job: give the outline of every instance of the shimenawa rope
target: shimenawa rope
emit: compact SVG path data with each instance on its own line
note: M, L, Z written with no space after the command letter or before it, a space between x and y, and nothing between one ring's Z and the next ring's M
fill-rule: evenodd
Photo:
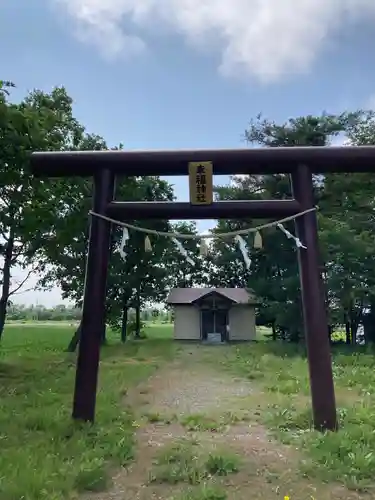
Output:
M262 238L260 232L262 230L274 226L281 230L288 238L294 240L297 248L301 248L306 249L298 237L289 232L283 225L283 223L290 221L316 210L316 207L312 208L285 218L255 227L222 233L212 233L195 235L176 232L165 232L147 228L144 228L116 220L101 214L91 211L88 213L92 216L98 217L109 222L123 227L123 234L119 252L124 261L126 260L126 254L125 249L129 236L128 229L140 232L146 234L145 243L145 249L147 252L152 251L152 246L148 235L170 237L175 244L180 253L184 256L187 262L194 266L194 262L189 256L179 239L201 240L200 251L201 255L207 255L208 251L208 247L204 240L208 239L219 238L219 239L234 238L238 244L244 260L246 268L250 270L251 262L246 241L241 237L255 232L254 243L253 247L257 249L262 248Z
M222 233L211 233L196 235L179 233L177 232L167 232L159 231L147 228L144 228L127 223L119 221L98 213L90 211L89 214L125 228L151 235L161 236L175 238L197 240L219 238L232 238L238 235L244 235L259 231L267 228L281 226L282 224L317 210L317 208L315 207L285 218L255 227Z

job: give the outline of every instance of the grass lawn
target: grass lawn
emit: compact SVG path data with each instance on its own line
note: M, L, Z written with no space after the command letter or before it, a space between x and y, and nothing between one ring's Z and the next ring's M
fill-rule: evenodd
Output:
M75 356L64 352L73 330L67 326L7 326L0 350L0 500L56 500L70 497L73 492L102 490L109 486L111 475L110 466L126 465L133 457L133 417L129 409L124 406L123 398L127 388L145 379L161 364L173 356L174 345L167 338L171 328L162 326L152 328L153 340L145 342L130 342L126 345L111 345L103 348L97 406L97 421L94 427L86 426L74 426L70 418L75 369Z
M100 491L110 488L113 471L118 467L130 463L134 454L135 417L124 403L124 396L128 389L145 380L159 367L174 358L178 349L171 339L171 325L156 324L147 326L148 340L120 345L110 333L109 337L110 345L102 349L102 357L97 408L97 421L93 427L73 425L70 417L75 369L75 356L64 352L74 329L68 326L14 325L7 326L0 349L0 500L58 500L73 498L81 492ZM375 465L375 356L361 347L355 352L345 346L334 349L333 363L341 430L337 433L320 434L312 430L307 365L304 352L296 346L269 342L260 342L247 345L205 348L204 361L218 369L233 373L237 378L250 380L255 392L244 403L248 410L248 418L267 426L277 439L303 451L299 466L301 475L320 482L338 482L359 491L375 491L373 472ZM201 463L201 470L211 470L214 466L208 462ZM197 500L214 500L219 497L205 495Z
M253 407L256 419L267 426L279 440L305 452L300 468L302 474L323 481L339 481L351 489L375 492L374 468L375 460L375 355L360 346L354 352L351 347L341 346L333 348L333 367L340 428L339 432L322 434L313 430L306 355L302 349L292 345L268 342L260 342L255 345L236 347L225 353L220 361L225 368L241 376L252 380L260 390L254 394L249 402Z

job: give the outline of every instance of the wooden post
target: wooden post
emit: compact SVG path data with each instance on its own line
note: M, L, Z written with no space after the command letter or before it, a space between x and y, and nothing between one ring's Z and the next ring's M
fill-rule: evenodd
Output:
M76 372L75 388L72 415L74 419L94 422L95 413L96 395L101 341L105 330L105 307L107 272L109 258L111 223L92 215L90 229L89 244L87 260L86 273L79 348ZM106 168L97 172L94 176L93 211L99 213L104 213L109 202L113 200L114 192L114 174Z
M307 249L299 249L299 263L305 334L309 368L314 427L319 430L337 430L337 422L335 398L328 329L327 312L326 312L322 281L319 266L318 230L316 213L312 212L296 219L296 231L298 236ZM300 202L302 212L314 206L313 185L311 169L305 165L300 165L292 175L292 188L295 199Z

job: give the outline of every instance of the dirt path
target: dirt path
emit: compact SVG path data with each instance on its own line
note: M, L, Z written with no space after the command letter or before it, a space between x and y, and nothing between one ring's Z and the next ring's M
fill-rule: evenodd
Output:
M126 403L134 408L139 426L137 433L137 456L133 465L114 476L112 490L104 494L88 496L93 500L147 500L151 499L202 500L261 500L283 499L284 495L289 495L292 500L345 500L355 499L360 497L341 488L312 484L298 475L299 452L270 439L265 429L254 421L256 410L252 404L252 396L258 391L250 381L235 378L217 367L213 367L212 359L221 355L216 349L226 349L220 346L183 346L177 359L127 395ZM220 476L203 474L203 469L207 463L208 457L224 475Z

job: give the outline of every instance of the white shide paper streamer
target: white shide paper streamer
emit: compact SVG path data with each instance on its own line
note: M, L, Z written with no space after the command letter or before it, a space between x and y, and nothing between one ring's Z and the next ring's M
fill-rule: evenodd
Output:
M251 259L250 259L248 250L247 245L244 239L239 235L238 234L235 238L235 240L239 245L240 250L243 256L246 268L249 270L251 266Z
M195 264L193 260L189 257L187 252L181 243L178 238L183 238L189 240L199 240L210 239L214 237L223 238L233 237L238 244L244 259L247 269L251 268L251 261L246 243L241 235L247 235L251 233L255 233L267 228L276 227L282 231L286 235L288 239L293 239L298 248L308 249L302 243L299 238L295 236L284 228L283 223L290 221L303 216L316 210L316 206L299 213L282 219L278 221L273 221L254 228L243 229L214 235L210 234L199 235L191 234L184 234L176 232L165 232L147 228L140 227L110 218L105 215L92 211L88 212L91 216L95 216L124 228L121 243L119 250L121 257L125 260L127 255L125 250L129 237L129 229L144 233L148 235L151 234L158 236L170 237L177 247L180 252L191 265ZM201 253L206 254L206 250L202 244ZM149 251L152 247L148 245Z
M292 239L294 240L297 247L297 248L301 248L306 249L307 247L303 245L299 238L295 236L286 229L285 228L282 224L278 223L276 227L280 229L286 236L288 239Z
M195 265L194 261L190 258L186 250L181 243L177 238L172 238L172 240L175 244L180 252L185 258L188 263L192 265Z
M119 253L122 259L123 259L125 262L127 253L126 254L125 248L129 239L129 232L127 228L125 226L123 229L122 239L120 244Z

